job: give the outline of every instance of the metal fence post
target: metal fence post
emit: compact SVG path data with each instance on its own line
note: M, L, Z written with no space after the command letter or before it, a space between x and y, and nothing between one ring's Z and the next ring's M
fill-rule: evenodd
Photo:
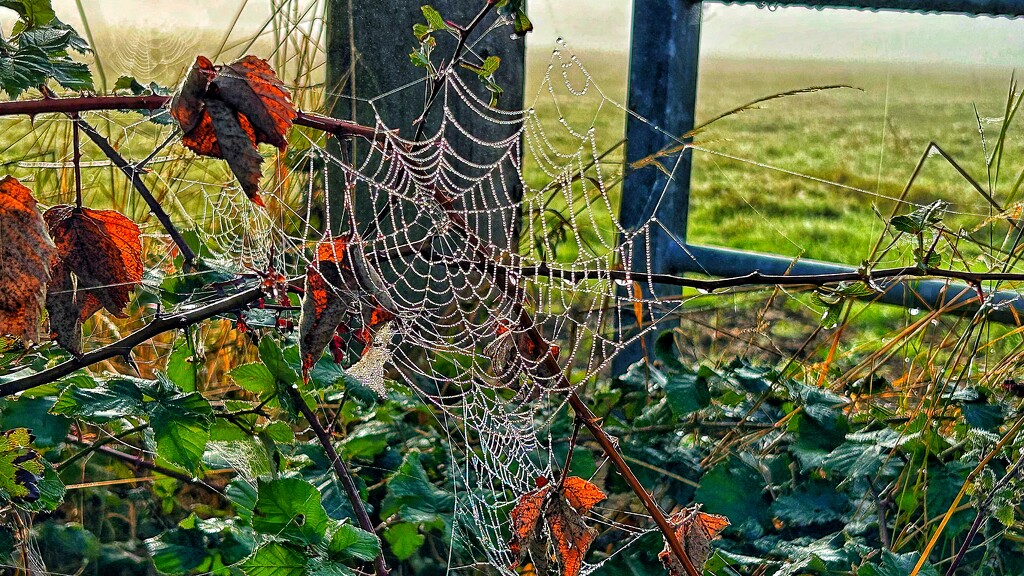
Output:
M689 0L634 0L631 46L628 107L634 113L627 117L626 138L626 160L628 164L657 152L673 142L671 136L679 136L693 129L696 99L701 15L701 2ZM628 247L629 267L635 271L647 271L648 259L652 271L671 273L675 271L671 247L679 241L685 241L691 166L691 154L685 153L678 159L671 180L659 170L648 168L631 173L625 181L620 207L620 221L627 230L636 230L654 217L670 234L656 224L645 241L639 238ZM619 352L612 364L613 373L621 373L643 354L638 341ZM630 306L625 306L618 313L619 327L627 329L636 323ZM664 296L680 293L678 288L654 286L654 296ZM649 287L643 286L645 295L650 297Z

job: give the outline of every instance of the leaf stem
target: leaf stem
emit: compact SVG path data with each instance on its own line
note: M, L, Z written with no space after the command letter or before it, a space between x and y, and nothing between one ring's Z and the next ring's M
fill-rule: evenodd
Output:
M79 211L83 208L81 175L81 157L80 134L79 123L80 121L78 113L71 113L73 131L73 165L75 184L76 202L76 206Z
M83 457L97 450L105 445L149 428L148 422L140 425L130 428L117 434L113 434L107 437L89 444L87 448L77 452L65 460L55 466L56 471L61 471ZM76 436L76 440L84 444L85 442L79 440Z
M289 387L288 391L294 403L307 421L327 455L353 509L360 527L371 534L375 534L375 530L363 503L357 487L344 462L335 449L330 436L318 419L295 388ZM387 576L389 571L383 555L382 547L374 562L376 576Z
M219 493L215 488L200 479L194 478L184 473L168 468L147 460L141 457L125 453L103 445L97 446L93 443L81 440L71 434L65 438L68 442L84 446L88 449L129 464L137 468L153 471L189 484L200 486L214 493Z

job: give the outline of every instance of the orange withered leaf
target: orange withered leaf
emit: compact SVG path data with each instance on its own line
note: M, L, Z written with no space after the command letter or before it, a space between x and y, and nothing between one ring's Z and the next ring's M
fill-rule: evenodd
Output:
M299 325L299 343L304 381L308 379L309 372L332 341L337 330L345 317L349 302L344 298L340 289L343 284L342 275L344 266L344 258L347 242L345 238L323 240L317 247L317 257L307 268Z
M586 525L578 511L561 500L552 503L550 511L546 517L556 548L557 555L561 569L562 576L577 576L581 570L584 558L589 548L598 535L598 531L592 527Z
M688 558L695 568L701 572L711 553L711 547L710 542L718 536L731 522L724 516L701 512L699 504L683 509L669 517L668 521L674 529L675 535L683 545ZM670 576L686 576L687 572L682 564L672 551L666 541L665 547L658 556L669 572Z
M286 147L288 134L297 115L288 91L267 62L254 56L246 56L232 63L216 67L207 58L199 56L172 101L171 113L183 131L182 144L198 154L225 159L247 195L253 202L263 205L259 192L262 158L256 148L259 143L268 143L282 150Z
M206 108L216 140L216 144L221 157L225 159L248 198L262 207L263 203L259 195L259 185L262 174L261 172L262 158L254 144L251 131L247 132L242 123L242 116L234 112L224 103L217 100L211 100L206 103Z
M538 489L522 495L510 514L510 518L512 525L512 539L510 543L510 548L514 556L519 557L522 551L522 547L534 534L538 521L541 517L546 496L549 490L549 486L544 486Z
M223 66L213 82L220 98L234 109L248 118L256 132L257 142L266 142L283 150L287 145L287 137L297 113L291 101L289 92L267 61L248 54L247 56Z
M541 487L522 496L510 514L512 526L512 538L509 549L520 562L525 554L524 548L530 551L531 556L539 571L546 573L547 557L547 547L543 542L540 518L544 520L563 576L578 576L586 553L598 534L597 530L586 525L583 517L599 502L607 497L594 483L578 477L567 477L558 492L552 492L552 485L544 483Z
M58 344L76 354L81 354L81 324L102 307L115 316L125 317L123 310L143 276L142 248L139 228L132 220L114 210L95 210L59 204L42 215L57 248L52 263L52 275L48 288L46 306L50 319L51 331L56 333Z
M39 340L38 328L45 295L45 287L50 277L51 259L55 248L47 234L43 219L30 190L8 175L0 181L0 260L0 334L9 334L30 343Z
M215 67L209 59L199 55L183 81L182 85L172 99L170 110L172 117L177 121L183 132L187 134L197 127L204 118L203 100L216 73Z
M593 506L607 498L606 494L594 484L582 478L573 476L566 478L563 484L563 493L568 501L579 513L583 514L590 511Z

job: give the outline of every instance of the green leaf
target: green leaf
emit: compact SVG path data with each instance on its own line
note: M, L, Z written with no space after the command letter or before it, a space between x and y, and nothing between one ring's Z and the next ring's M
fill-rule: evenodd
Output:
M237 478L230 483L224 493L234 506L235 512L240 519L251 522L252 513L256 503L258 496L255 488L241 478Z
M392 427L380 422L371 422L362 425L355 429L350 435L346 437L342 446L343 455L347 458L373 458L385 450L389 444L389 437L394 434Z
M47 24L53 20L55 16L55 12L52 8L50 0L0 0L0 7L11 9L18 13L19 17L30 27Z
M931 225L942 221L944 213L948 206L947 202L939 200L927 206L922 207L909 214L897 216L890 221L890 225L895 229L899 231L915 235L920 234Z
M202 463L202 457L209 439L209 421L197 412L187 409L176 411L170 407L176 406L184 408L189 404L193 407L197 407L198 401L193 401L187 404L183 402L156 406L152 412L150 422L155 434L159 456L192 472L198 470ZM188 396L196 396L208 409L209 405L197 394L193 393Z
M150 553L155 567L160 573L176 575L183 575L200 566L208 558L207 542L202 532L197 529L178 528L165 531L158 536L147 540L146 546Z
M49 412L85 420L92 423L103 423L116 419L131 416L141 416L145 414L143 403L143 392L136 381L126 378L113 378L103 384L90 388L81 387L77 384L66 388L60 395Z
M995 431L1002 425L1004 417L1003 407L999 404L990 404L983 400L976 402L964 402L961 407L965 422L972 428L976 428L984 430Z
M451 515L454 509L454 499L453 495L432 485L429 481L420 460L420 453L413 452L406 455L401 466L388 480L388 492L382 504L381 517L387 517L397 513L404 520L414 522L440 522L448 525L451 521Z
M328 548L328 554L337 559L353 558L368 562L374 560L380 552L379 541L375 535L350 524L341 524L332 536Z
M415 66L430 69L431 66L428 53L427 55L423 49L417 49L410 53L410 60Z
M733 458L731 458L710 469L701 479L693 499L702 503L706 509L728 517L732 523L737 528L749 519L761 524L766 523L768 519L766 503L762 495L766 485L763 477L749 467Z
M55 510L63 503L66 492L65 485L60 479L57 473L47 461L41 460L44 470L42 477L37 479L36 487L39 494L39 498L33 502L18 503L18 507L29 512L36 512L51 511Z
M277 542L270 542L260 547L248 558L241 563L239 567L246 576L303 576L306 570L307 556L304 551L291 545Z
M422 546L425 541L425 537L419 533L415 524L403 522L394 525L386 529L383 534L384 538L388 543L391 551L399 560L405 560L411 557Z
M193 349L187 338L178 341L167 361L166 376L183 391L189 392L196 391L198 367Z
M490 77L498 68L500 64L500 58L497 56L489 56L480 66L470 63L461 63L461 67L471 70L482 78Z
M857 576L905 576L911 572L920 558L920 552L914 552L898 555L886 549L881 550L881 564L869 564L861 567L857 572ZM918 574L922 576L939 576L939 572L930 564L926 563Z
M668 376L664 385L667 402L674 415L679 419L710 405L711 395L706 381L696 375L687 373L676 373Z
M304 544L316 544L323 540L327 527L327 515L321 503L321 495L314 486L304 480L295 478L287 478L268 481L260 480L258 484L258 496L252 516L252 526L256 531Z
M307 566L306 574L309 576L354 576L357 574L352 569L338 562L320 557L311 558Z
M845 495L837 493L833 487L823 482L813 482L800 485L792 493L783 495L777 498L770 507L770 512L776 517L793 526L804 527L841 521L845 518L850 505L849 500Z
M298 375L286 361L281 348L275 339L269 336L264 336L259 343L259 352L260 358L275 379L285 384L292 384L298 381Z
M421 10L429 26L434 30L446 30L448 27L444 19L438 11L429 5L421 5Z
M255 363L251 364L244 364L236 367L228 373L238 386L248 391L258 394L266 394L273 393L276 389L276 379L274 375L267 366L261 363Z
M413 33L416 38L422 42L426 36L430 34L433 30L428 26L420 23L413 24Z
M516 35L523 36L532 31L534 27L525 10L521 9L516 11L514 18L514 31Z
M9 399L0 405L0 429L5 431L20 427L30 428L35 438L34 445L39 448L49 448L64 444L71 420L62 416L50 414L49 411L57 399L51 396L39 397L21 396L15 399Z
M480 67L484 71L487 76L491 75L497 71L500 65L501 61L500 57L492 55L486 58Z

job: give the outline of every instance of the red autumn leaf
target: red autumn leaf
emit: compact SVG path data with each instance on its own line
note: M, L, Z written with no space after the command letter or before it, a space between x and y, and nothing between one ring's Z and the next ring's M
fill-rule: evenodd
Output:
M599 489L596 485L582 478L573 476L566 478L563 484L563 493L567 500L579 513L583 514L589 512L593 506L607 498L603 491Z
M682 544L688 558L693 566L701 572L711 553L710 542L717 537L723 529L731 524L725 516L705 513L699 510L699 504L684 509L670 516L668 520L673 527L676 536ZM682 564L672 551L666 541L665 547L658 556L669 572L670 576L686 576L687 572Z
M347 267L344 263L344 257L347 241L344 237L333 240L326 240L317 245L317 258L307 268L299 325L299 342L304 380L308 380L308 374L333 339L346 314L349 302L341 295L340 288L343 284L342 275L347 272Z
M225 159L248 197L259 205L263 205L258 193L262 159L256 147L259 143L268 143L282 150L286 147L288 133L297 114L290 98L289 92L266 61L251 55L217 68L205 57L199 56L172 101L171 113L183 131L182 143L198 154Z
M510 513L510 518L512 525L512 539L510 543L510 548L514 556L520 557L522 550L522 545L528 541L534 534L538 521L541 517L543 510L543 505L549 489L546 485L521 496L517 504Z
M595 504L605 499L606 495L593 483L578 477L567 477L563 483L560 491L553 495L551 485L544 483L541 487L522 496L510 514L512 525L512 537L510 548L518 563L524 556L524 547L528 550L539 573L547 573L548 552L547 545L541 536L541 517L548 528L562 576L577 576L581 569L585 555L598 533L595 529L586 525L583 518Z
M51 260L55 247L47 234L43 219L37 208L31 191L12 177L8 176L0 181L0 264L0 333L15 336L27 342L33 342L39 339L38 328L45 295L45 286L50 277Z
M135 223L120 213L110 210L79 209L68 205L59 205L48 210L43 216L56 246L46 303L52 332L56 332L58 344L77 355L81 353L81 324L102 307L116 316L124 317L123 309L130 300L132 292L141 281L143 273L140 231Z
M172 99L170 111L172 116L178 123L184 133L189 134L205 117L202 101L216 73L215 67L210 60L203 56L198 56L194 64L187 74L179 90Z
M270 144L282 150L287 146L287 136L297 115L288 91L267 61L248 54L239 60L223 66L213 83L221 99L247 118L255 129L257 142Z

